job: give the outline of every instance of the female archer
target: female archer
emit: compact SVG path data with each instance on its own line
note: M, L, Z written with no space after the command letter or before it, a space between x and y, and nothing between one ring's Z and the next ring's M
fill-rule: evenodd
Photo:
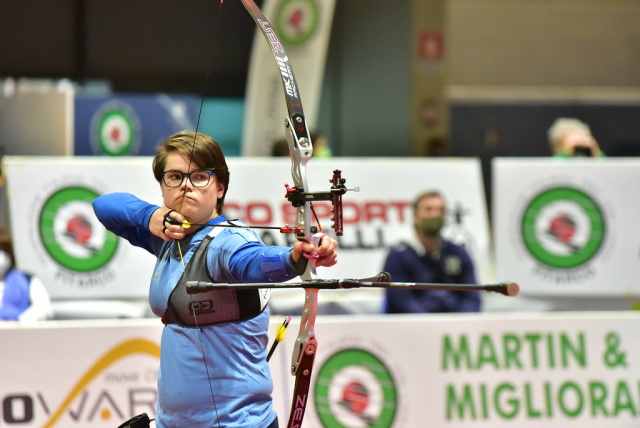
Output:
M157 259L150 286L150 304L153 311L166 324L162 332L156 423L159 428L218 427L275 428L278 424L271 397L273 384L266 359L269 312L269 290L217 290L191 296L187 291L187 281L195 280L226 283L259 282L284 282L303 272L312 252L315 266L332 266L337 262L336 241L325 235L316 249L312 243L296 242L292 247L266 246L251 229L239 227L223 215L224 200L229 184L229 172L223 152L215 140L203 134L184 131L171 136L157 147L152 167L162 193L164 207L153 205L126 193L115 193L97 197L92 204L97 217L108 230L155 255Z

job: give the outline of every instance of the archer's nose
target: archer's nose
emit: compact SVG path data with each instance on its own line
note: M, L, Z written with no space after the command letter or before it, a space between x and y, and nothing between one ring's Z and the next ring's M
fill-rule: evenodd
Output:
M187 176L185 176L180 188L182 192L183 191L192 191L194 187L189 177Z

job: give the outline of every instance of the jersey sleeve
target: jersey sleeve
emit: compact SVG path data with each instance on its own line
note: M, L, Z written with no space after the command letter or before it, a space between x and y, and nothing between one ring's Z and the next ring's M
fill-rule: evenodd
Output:
M250 230L239 228L229 228L215 238L212 242L207 256L211 274L214 280L218 282L243 283L250 282L283 282L295 278L294 266L289 256L291 251L291 247L275 246L267 246Z
M125 239L133 245L143 248L153 254L156 254L160 246L155 241L163 241L151 234L148 227L151 216L159 207L141 200L131 194L125 193L113 193L100 196L93 201L93 208L96 215L99 220L107 229L116 235Z

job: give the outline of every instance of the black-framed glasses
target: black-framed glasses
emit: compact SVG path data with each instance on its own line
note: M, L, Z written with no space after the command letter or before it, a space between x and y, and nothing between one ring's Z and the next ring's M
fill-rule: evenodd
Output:
M182 185L186 177L190 180L193 186L200 188L205 187L210 183L211 176L215 175L214 171L200 169L193 171L190 173L185 173L175 170L170 170L162 172L163 181L166 186L172 188L176 188Z

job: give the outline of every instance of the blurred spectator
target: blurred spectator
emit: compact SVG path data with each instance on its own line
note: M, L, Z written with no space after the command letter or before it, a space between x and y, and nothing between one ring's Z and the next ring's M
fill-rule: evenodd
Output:
M0 228L0 320L36 321L51 318L53 314L50 298L42 282L35 276L22 272L16 268L11 237L6 230Z
M429 191L418 196L414 203L414 226L417 239L415 243L404 242L390 249L384 265L384 271L389 272L394 282L419 282L445 284L476 284L473 262L465 248L443 239L440 233L446 217L446 203L444 198L439 192ZM422 290L386 289L385 313L425 313L448 312L478 312L480 308L480 296L478 291Z
M558 118L548 131L548 136L553 156L562 157L582 156L583 157L603 157L604 153L601 151L597 142L592 135L589 126L580 120L571 118Z
M328 139L322 134L317 132L311 132L310 135L314 150L313 152L313 156L321 158L332 157L332 151L328 143Z

